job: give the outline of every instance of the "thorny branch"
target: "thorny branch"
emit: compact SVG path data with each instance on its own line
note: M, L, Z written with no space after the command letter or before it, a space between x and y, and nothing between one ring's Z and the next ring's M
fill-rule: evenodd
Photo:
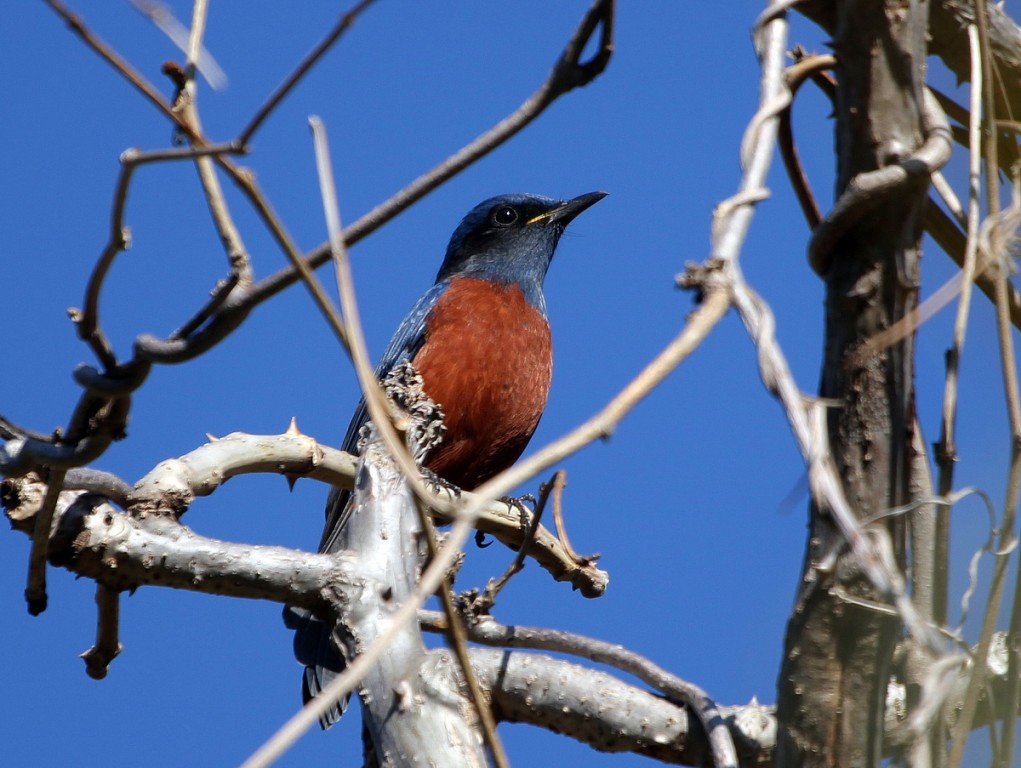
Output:
M250 765L262 765L268 755L276 754L287 744L314 724L332 702L351 690L379 658L394 635L413 618L418 607L434 593L461 550L488 500L501 497L533 476L605 435L660 382L693 352L723 316L729 304L728 296L710 281L704 285L705 301L690 317L678 336L629 384L598 413L571 432L486 482L471 496L463 494L458 503L453 527L437 555L422 574L418 586L407 602L394 612L390 629L380 635L372 645L356 658L312 701L281 728L250 760ZM721 728L716 728L711 735L722 759L734 751L725 747L730 735ZM719 765L733 765L732 761L720 759Z

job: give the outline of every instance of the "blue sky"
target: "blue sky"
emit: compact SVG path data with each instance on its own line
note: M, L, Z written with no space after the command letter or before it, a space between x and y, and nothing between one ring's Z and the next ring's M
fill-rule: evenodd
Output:
M758 70L749 35L761 2L627 2L618 10L616 52L604 76L561 99L522 133L354 248L351 257L371 352L378 355L412 301L431 284L452 229L473 204L498 192L529 191L563 198L603 189L611 195L578 219L562 242L546 284L556 357L552 394L532 448L562 435L601 407L678 331L693 302L672 283L685 263L707 257L711 208L737 189L739 140L756 103ZM805 472L782 413L758 381L753 346L732 314L694 355L623 422L613 436L567 460L566 522L577 550L599 553L612 581L604 598L587 601L531 563L503 594L495 612L500 621L563 628L624 644L707 689L720 703L772 702L785 622L800 569L806 506ZM103 682L88 680L78 655L92 644L95 622L92 584L51 568L49 609L37 619L26 614L22 597L28 542L20 533L0 535L1 719L8 726L4 759L12 765L226 765L239 763L299 706L299 673L276 605L146 588L122 599L122 653ZM513 110L543 81L588 2L414 3L379 0L257 133L248 164L294 238L306 250L326 239L306 117L318 113L329 130L344 219L352 221ZM2 25L6 118L0 122L0 252L4 267L6 376L0 377L0 413L42 433L66 423L78 394L69 373L78 362L93 362L67 318L106 239L118 156L126 147L160 148L173 139L168 122L82 44L40 3L24 3ZM162 459L187 453L211 434L283 432L290 418L323 443L339 444L359 392L349 364L302 287L296 285L258 310L225 342L190 364L156 368L134 400L128 438L95 463L132 483ZM104 293L104 323L121 357L139 332L166 335L200 305L226 265L190 165L143 169L132 189L127 214L135 244L117 260ZM263 1L212 4L205 43L231 80L220 93L203 86L199 102L206 134L218 140L233 137L284 75L330 26L343 5L309 1L295 11ZM778 162L743 255L742 267L776 312L779 336L802 390L815 391L821 347L822 285L805 263L807 231ZM292 493L276 475L239 478L193 506L183 521L204 536L315 549L327 488L301 480ZM992 314L978 294L963 364L959 484L980 486L1001 500L1008 452ZM183 56L125 1L76 5L92 28L169 95L159 64ZM514 764L652 765L641 757L596 755L572 741L531 727L504 725L501 731ZM832 198L832 130L828 106L807 86L795 109L799 146L823 206ZM923 328L918 341L920 414L930 443L938 437L943 353L950 340L951 311ZM351 715L331 733L310 732L280 764L358 764L359 718ZM229 188L229 202L261 277L285 263L244 200ZM974 501L955 510L955 596L960 594L966 558L985 539L984 514ZM468 588L503 570L513 553L495 546L472 551L458 586ZM953 273L949 259L931 247L924 264L927 293ZM816 29L796 16L790 40L820 51L824 41ZM181 20L190 18L188 2L169 3ZM958 157L947 175L959 184L963 165Z

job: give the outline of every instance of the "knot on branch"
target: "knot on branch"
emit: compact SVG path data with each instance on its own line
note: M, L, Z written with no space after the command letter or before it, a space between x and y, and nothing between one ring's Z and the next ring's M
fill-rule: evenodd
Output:
M46 487L41 477L35 472L30 472L22 477L5 478L0 485L0 504L14 529L29 532L32 528L35 514L42 508Z
M695 303L702 303L708 293L726 286L724 271L727 263L722 258L709 258L703 263L688 262L685 266L685 271L675 277L676 285L681 289L695 291Z

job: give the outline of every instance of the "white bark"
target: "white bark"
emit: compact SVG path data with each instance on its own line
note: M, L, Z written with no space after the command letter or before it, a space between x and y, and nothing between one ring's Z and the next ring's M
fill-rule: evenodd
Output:
M363 680L360 692L366 727L371 736L380 766L444 765L455 766L486 766L480 731L469 719L471 709L459 689L456 676L435 674L417 622L410 622L393 637L380 660ZM421 533L414 499L403 476L378 442L371 442L364 451L355 488L356 509L342 532L343 549L358 553L359 566L348 609L343 615L339 629L348 641L348 658L364 650L387 629L392 613L413 593L421 560Z

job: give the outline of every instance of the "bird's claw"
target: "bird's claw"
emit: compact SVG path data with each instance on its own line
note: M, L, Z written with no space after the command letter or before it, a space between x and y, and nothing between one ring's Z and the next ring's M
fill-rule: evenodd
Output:
M424 482L428 485L435 491L445 490L456 498L460 498L461 492L461 488L443 478L431 470L423 467L421 471Z
M530 529L537 501L534 495L528 493L518 497L502 497L500 501L517 510L519 514L522 532L527 536ZM519 550L521 546L511 547L515 552Z

